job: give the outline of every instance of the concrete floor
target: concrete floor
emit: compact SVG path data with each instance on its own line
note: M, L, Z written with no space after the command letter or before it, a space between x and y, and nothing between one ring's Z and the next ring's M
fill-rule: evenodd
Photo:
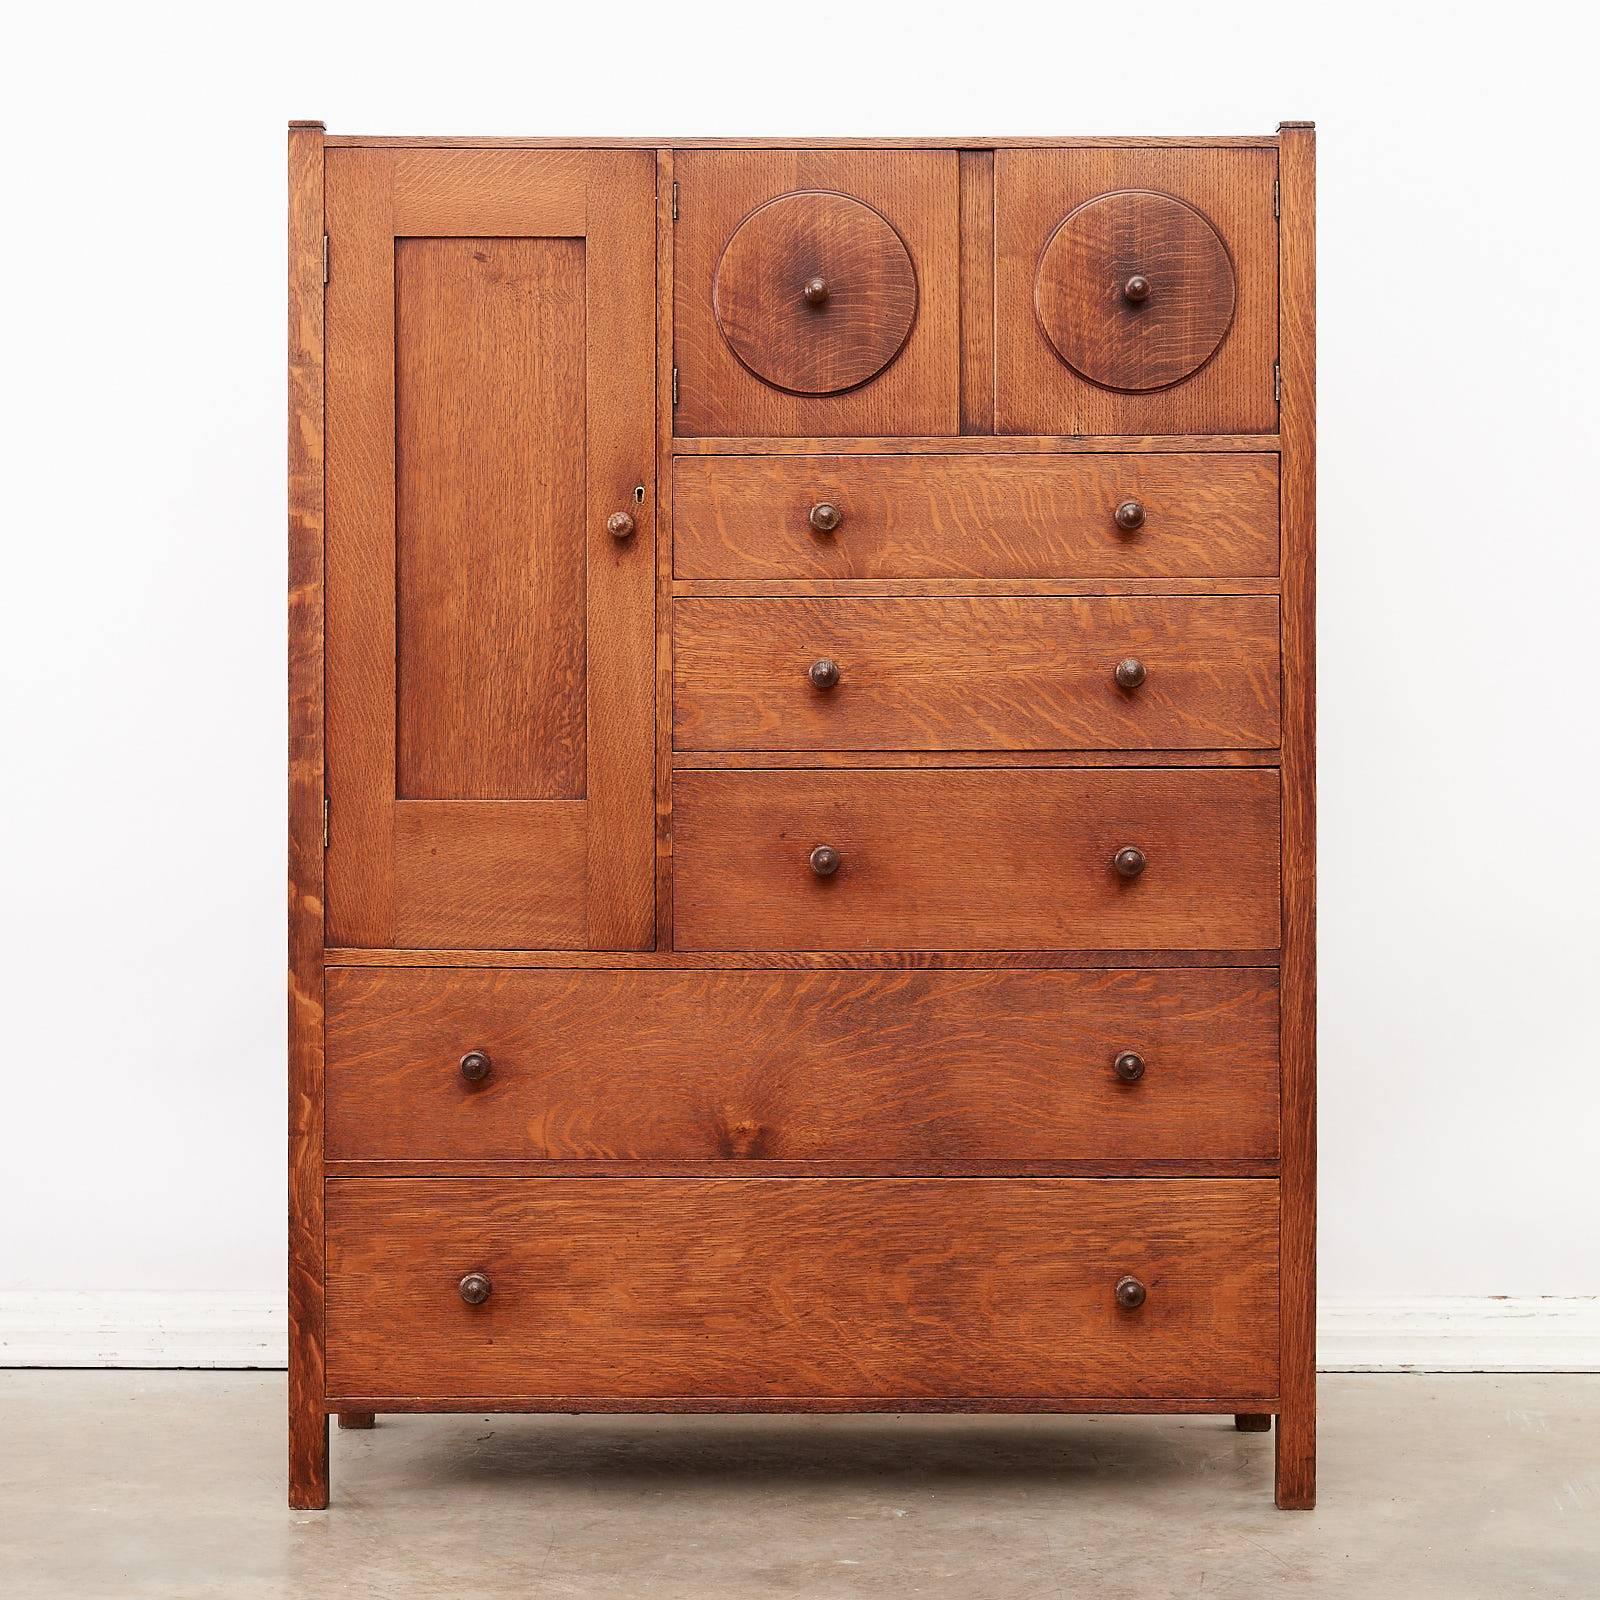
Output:
M1272 1594L1426 1600L1600 1596L1600 1376L1478 1377L1332 1376L1322 1380L1321 1507L1313 1514L1276 1512L1270 1503L1272 1436L1237 1434L1227 1419L982 1417L684 1418L404 1417L333 1437L333 1510L295 1514L284 1508L284 1376L269 1373L0 1372L0 1594L7 1600L113 1600L361 1596L376 1600L592 1597L757 1600L767 1596L1056 1600L1081 1595L1256 1597Z

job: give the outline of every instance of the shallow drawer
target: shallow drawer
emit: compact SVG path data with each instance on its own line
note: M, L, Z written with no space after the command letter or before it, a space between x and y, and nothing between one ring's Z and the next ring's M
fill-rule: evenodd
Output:
M1266 969L1119 971L773 972L333 969L327 974L326 1134L329 1159L409 1161L453 1160L881 1162L1270 1159L1277 1154L1277 972Z
M1279 784L1276 770L809 770L805 771L679 771L673 781L674 927L677 948L702 950L1273 949L1279 944ZM1144 870L1124 877L1114 862L1128 848L1139 851Z
M1276 1391L1278 1195L1275 1180L877 1179L476 1179L335 1179L327 1185L326 1359L331 1396L1272 1396ZM468 1305L457 1285L474 1272L487 1279L488 1297ZM1115 1289L1128 1276L1144 1287L1143 1304L1124 1310Z
M797 578L1270 577L1279 573L1279 486L1276 454L1220 454L679 457L674 462L674 565L678 578Z
M1279 739L1278 601L1275 597L1125 598L885 598L681 599L673 604L674 745L684 750L978 750L1271 748Z

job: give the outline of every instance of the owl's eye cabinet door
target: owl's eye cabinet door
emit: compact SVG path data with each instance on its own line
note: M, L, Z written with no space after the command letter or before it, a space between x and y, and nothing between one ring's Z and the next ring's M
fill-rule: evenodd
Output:
M1277 288L1276 151L1269 148L1100 148L998 151L995 168L996 292L996 430L1001 433L1050 434L1269 433L1276 431Z
M676 151L674 168L679 214L674 227L674 361L679 373L674 425L678 436L938 435L959 432L959 203L957 154L949 151L734 151Z

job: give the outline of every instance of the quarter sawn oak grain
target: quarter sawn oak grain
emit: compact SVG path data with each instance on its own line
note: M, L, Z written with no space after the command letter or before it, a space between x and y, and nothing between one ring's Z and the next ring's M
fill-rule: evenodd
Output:
M1271 577L1278 572L1278 462L1271 454L1158 455L1036 454L1017 456L681 456L674 462L674 573L679 578L792 579L1136 577ZM843 517L834 534L819 537L807 519L818 501L836 505ZM1145 521L1133 536L1117 527L1115 510L1129 500L1141 505Z
M982 598L906 598L680 599L674 602L674 738L677 748L699 750L995 750L1275 748L1278 740L1278 602L1271 598ZM1130 658L1146 676L1134 687L1119 686L1115 669ZM807 673L818 659L833 664L832 685L820 687Z

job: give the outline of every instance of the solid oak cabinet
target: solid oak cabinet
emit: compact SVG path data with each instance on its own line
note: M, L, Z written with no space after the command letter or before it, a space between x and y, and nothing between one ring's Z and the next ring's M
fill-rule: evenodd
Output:
M397 1411L1186 1411L1276 1428L1277 1503L1306 1508L1314 1492L1313 132L1307 123L1248 139L633 142L359 138L290 125L290 1502L327 1504L330 1415L353 1427Z

